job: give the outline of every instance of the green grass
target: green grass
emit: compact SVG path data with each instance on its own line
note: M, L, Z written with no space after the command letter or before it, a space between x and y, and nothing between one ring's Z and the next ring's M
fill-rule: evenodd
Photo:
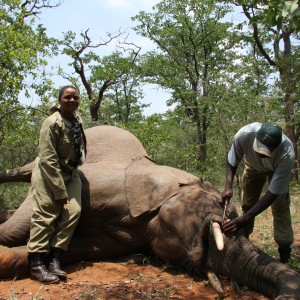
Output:
M20 205L24 200L28 192L30 184L26 183L19 182L17 183L10 183L0 184L0 210L5 210L14 209Z

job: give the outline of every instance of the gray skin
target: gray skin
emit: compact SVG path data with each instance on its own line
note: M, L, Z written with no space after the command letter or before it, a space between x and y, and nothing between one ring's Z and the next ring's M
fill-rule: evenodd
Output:
M98 126L86 130L88 145L88 157L84 165L80 167L80 174L83 184L82 195L83 203L82 214L68 251L63 257L63 263L66 264L84 260L91 261L117 257L121 255L138 253L150 249L157 256L183 268L192 274L203 275L208 270L229 278L269 297L280 299L300 299L300 274L292 270L264 253L240 234L232 236L224 236L224 250L218 250L210 229L211 221L222 222L223 207L220 192L209 183L178 169L158 165L149 159L142 145L131 133L119 128L108 126ZM26 242L29 236L31 205L30 189L29 194L16 212L0 225L0 278L16 278L28 272ZM0 182L30 181L32 164L21 168L0 173ZM238 215L233 204L228 204L226 218L233 218ZM2 213L2 220L6 218Z

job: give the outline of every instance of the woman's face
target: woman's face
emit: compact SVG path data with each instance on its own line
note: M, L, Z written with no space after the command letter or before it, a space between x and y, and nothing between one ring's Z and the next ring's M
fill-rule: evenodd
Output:
M78 106L79 108L80 100L77 90L76 90L72 88L66 88L63 92L59 101L61 108L62 111L66 113L73 113L77 110Z

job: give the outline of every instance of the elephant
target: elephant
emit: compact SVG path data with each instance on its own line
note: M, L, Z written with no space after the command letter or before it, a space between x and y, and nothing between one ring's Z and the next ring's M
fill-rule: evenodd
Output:
M221 225L224 208L220 191L209 182L180 169L158 164L150 159L141 142L130 132L114 126L103 125L85 129L88 147L86 161L79 169L82 185L82 213L68 250L62 258L63 265L81 261L97 261L149 250L156 256L182 268L189 274L196 274L200 276L208 276L214 274L229 278L273 299L300 299L300 274L265 253L243 236L242 232L228 236L212 229ZM0 278L15 278L28 273L26 242L29 236L31 211L31 189L18 209L12 214L2 215L2 223L0 227ZM30 182L33 162L20 168L0 172L0 183L21 181ZM233 203L229 203L225 212L226 218L231 219L239 215ZM216 235L222 239L215 239Z

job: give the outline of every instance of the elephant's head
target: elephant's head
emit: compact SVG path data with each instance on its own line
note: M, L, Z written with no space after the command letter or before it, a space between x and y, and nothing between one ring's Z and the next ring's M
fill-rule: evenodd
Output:
M182 185L177 193L165 202L162 205L157 216L152 221L149 225L155 228L153 238L151 241L152 247L157 255L182 266L193 272L204 271L207 261L209 244L210 238L215 236L213 230L216 224L222 224L223 205L222 204L220 193L207 182L199 181L190 185ZM226 213L236 217L236 212L233 205L229 205Z
M163 203L157 215L149 224L150 229L153 234L151 239L151 247L155 254L193 273L200 274L206 273L209 277L210 272L230 278L272 298L281 299L300 299L300 275L296 272L267 255L245 238L241 232L233 236L227 236L221 233L223 239L220 243L216 238L220 233L213 233L215 223L220 228L222 224L223 208L220 193L208 183L200 181L192 185L182 186L179 192ZM234 205L229 204L226 210L226 217L231 219L238 216ZM219 284L210 283L218 288Z

